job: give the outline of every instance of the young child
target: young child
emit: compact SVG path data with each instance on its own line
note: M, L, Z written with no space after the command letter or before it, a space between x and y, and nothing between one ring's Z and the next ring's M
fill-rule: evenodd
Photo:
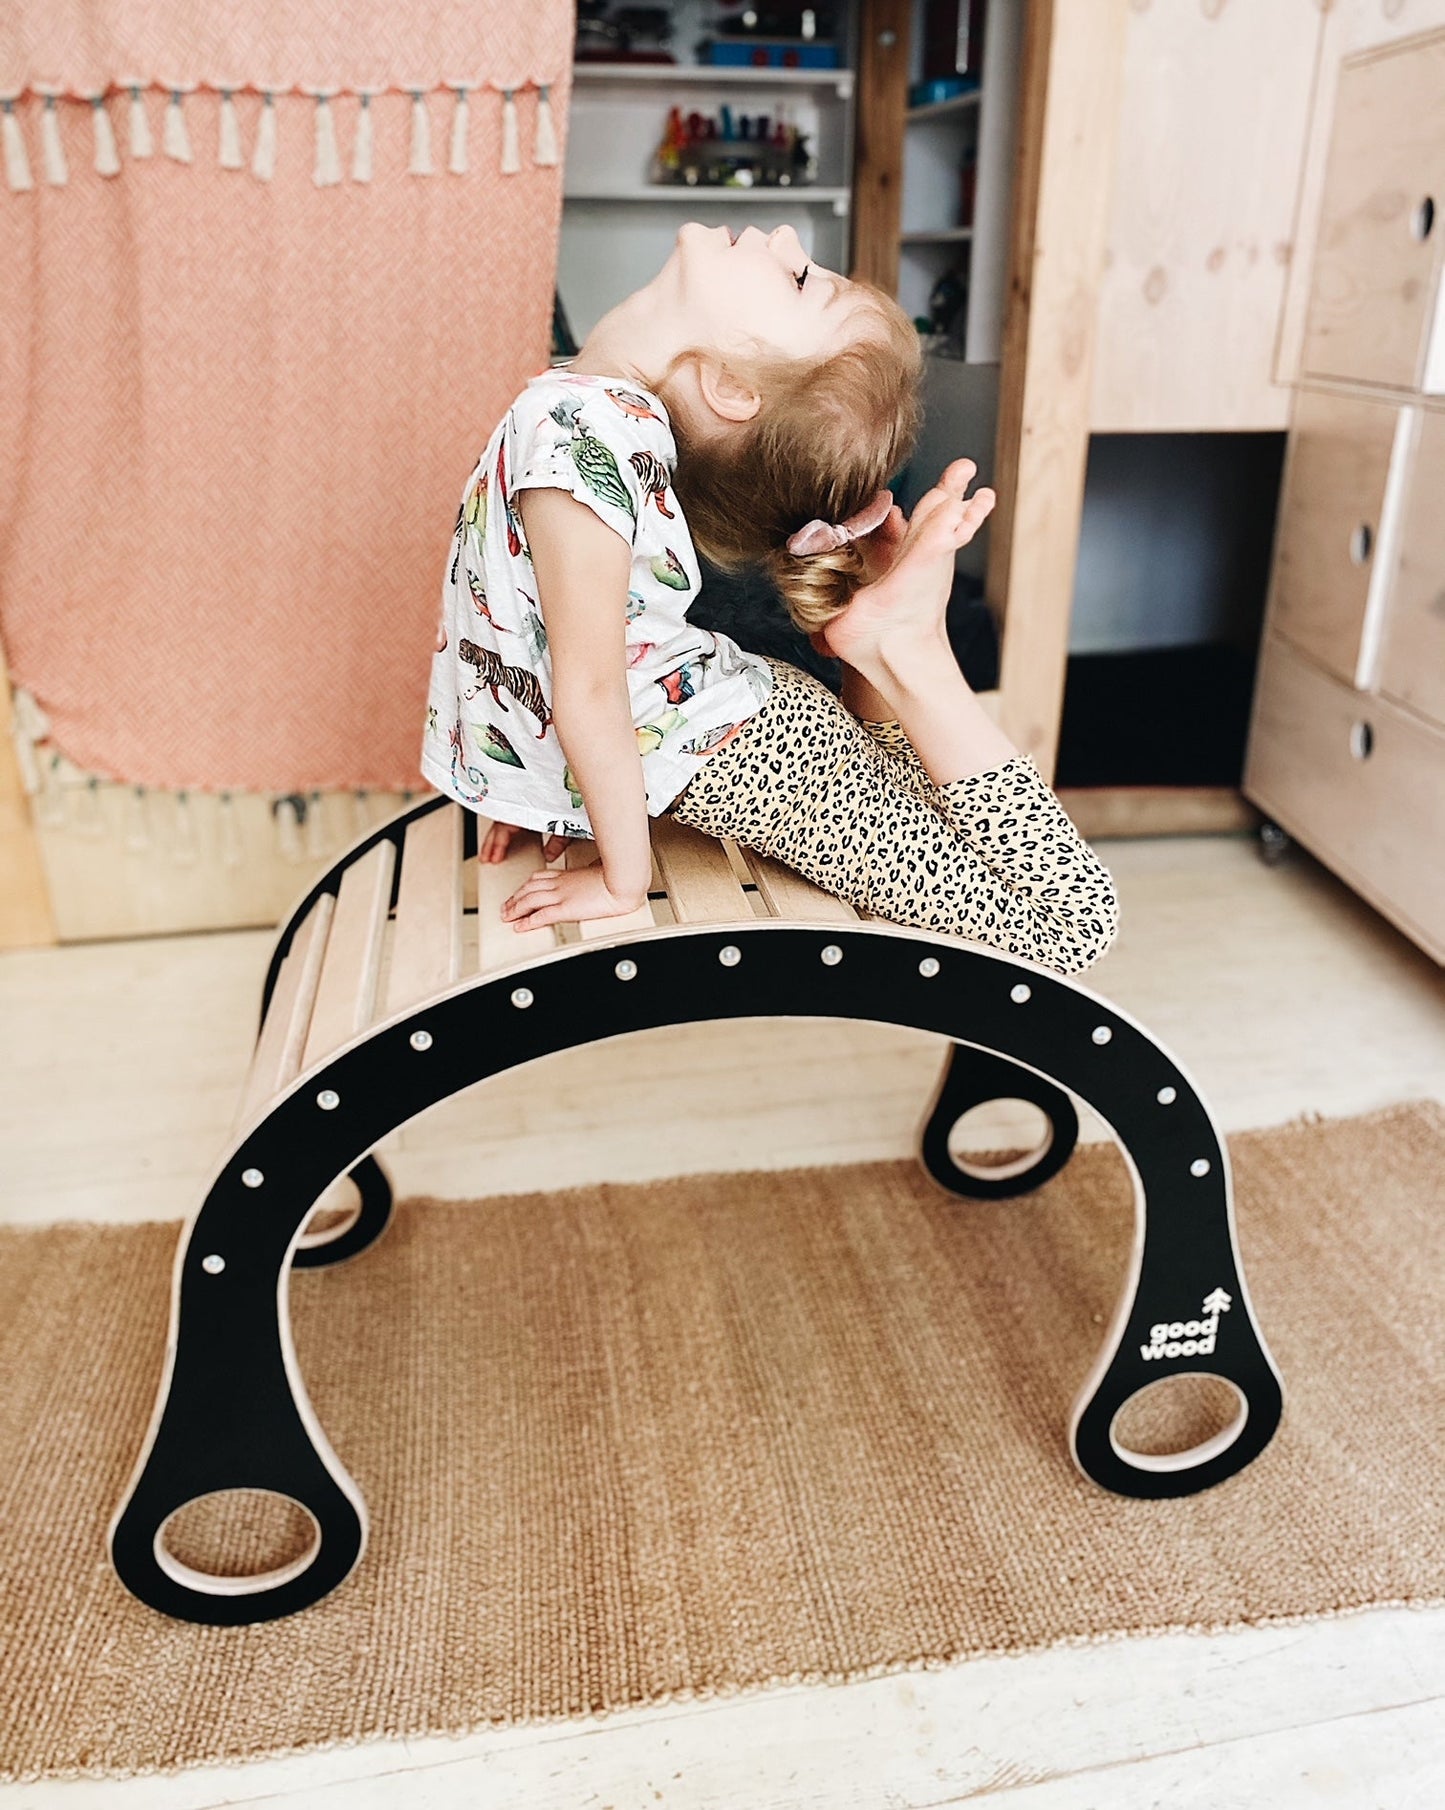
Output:
M1094 963L1117 934L1118 906L1111 876L1083 840L1034 765L987 715L953 659L943 624L957 549L971 539L995 502L987 489L964 501L974 464L955 460L906 523L882 484L907 461L918 432L920 351L915 327L884 290L813 265L790 226L769 234L687 223L660 274L602 318L572 361L533 378L494 431L465 489L447 565L422 764L429 782L492 819L480 858L500 861L519 831L541 831L549 859L577 835L595 838L601 860L581 869L538 869L503 905L515 929L629 913L645 901L651 877L648 817L660 813L776 857L829 891L886 920L957 934L1072 974ZM726 571L757 561L771 574L795 622L846 666L841 700L813 676L687 622L700 582L694 543Z

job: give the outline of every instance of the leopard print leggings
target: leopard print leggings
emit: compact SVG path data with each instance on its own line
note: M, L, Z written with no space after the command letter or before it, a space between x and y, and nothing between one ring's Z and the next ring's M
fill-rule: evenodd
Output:
M958 935L1070 974L1086 969L1103 954L1118 932L1118 901L1112 877L1078 832L1028 754L1014 755L995 768L935 786L898 722L861 722L819 680L795 666L767 657L775 679L770 696L740 731L711 757L674 802L676 820L712 835L729 837L787 864L824 889L877 917L900 924Z

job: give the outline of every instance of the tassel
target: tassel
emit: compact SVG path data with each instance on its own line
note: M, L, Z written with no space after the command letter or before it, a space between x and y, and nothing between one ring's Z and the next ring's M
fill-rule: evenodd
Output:
M41 117L41 128L43 160L47 182L53 186L64 186L68 180L68 170L60 136L55 96L47 94Z
M508 88L503 90L501 173L518 173L521 169L517 112L514 97L514 89Z
M305 847L308 858L319 861L327 852L326 824L323 814L323 795L319 792L313 792L306 801L305 818Z
M281 858L290 863L298 862L302 857L299 817L296 797L286 796L276 800L273 805L277 845Z
M448 169L455 174L466 174L468 169L467 143L469 123L468 89L459 84L456 89L456 103L453 116Z
M411 146L408 173L422 175L434 173L431 154L429 117L424 96L422 90L412 90Z
M353 151L352 180L356 182L370 182L373 174L373 122L370 104L371 94L363 92L360 96L360 111L358 117Z
M12 192L32 191L33 183L25 142L19 119L15 116L13 98L7 97L0 104L0 132L3 136L3 146L7 185Z
M153 142L146 108L140 84L133 84L130 88L129 115L130 155L138 160L153 157Z
M120 172L121 167L113 128L102 95L91 96L94 143L94 166L98 174L104 177L114 176Z
M144 786L133 786L127 805L125 839L125 846L129 851L138 853L148 850L151 844L151 834L147 793Z
M229 869L241 866L243 854L239 823L233 798L231 792L222 792L219 797L218 810L218 837L222 864Z
M42 789L42 774L36 748L48 740L50 729L49 720L30 691L18 686L14 689L12 701L12 734L24 789L28 795L35 796Z
M333 117L327 96L319 93L316 97L315 128L315 164L313 179L316 186L331 186L342 182L342 176Z
M353 832L355 837L362 837L370 831L372 819L368 793L362 789L353 793Z
M194 817L188 792L181 790L175 796L175 837L171 852L174 864L180 866L195 865L198 854Z
M180 89L172 89L169 104L164 115L163 146L165 154L173 160L188 164L194 160L183 111Z
M219 142L218 159L220 167L231 170L244 170L244 162L238 118L230 89L222 89L219 116Z
M77 832L91 838L98 838L104 834L105 827L100 803L99 778L91 774L78 794L74 819L74 827Z
M550 84L539 86L536 114L534 146L534 166L556 166L559 162L558 148L553 117L549 102Z
M273 178L276 164L277 142L277 121L273 93L265 91L252 167L252 175L260 180L269 181Z
M64 790L60 777L60 755L54 752L43 771L41 788L37 798L36 809L36 820L44 827L55 829L63 827L66 815Z

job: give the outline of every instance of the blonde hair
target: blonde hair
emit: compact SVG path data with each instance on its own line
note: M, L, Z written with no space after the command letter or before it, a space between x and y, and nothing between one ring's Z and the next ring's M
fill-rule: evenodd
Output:
M760 564L779 590L795 625L813 634L841 611L866 579L865 559L856 543L803 557L787 552L786 539L815 517L838 523L865 506L912 455L921 423L920 379L922 355L917 329L893 297L871 281L855 278L851 288L864 291L881 331L862 332L842 350L821 359L800 361L768 350L725 359L729 370L763 397L759 413L730 432L707 438L693 432L668 394L668 379L681 364L707 355L698 347L677 354L657 388L670 413L679 455L672 482L697 549L725 572Z

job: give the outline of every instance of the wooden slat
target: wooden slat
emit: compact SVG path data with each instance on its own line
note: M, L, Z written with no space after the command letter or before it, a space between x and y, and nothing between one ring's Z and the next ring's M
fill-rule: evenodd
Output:
M392 1014L443 991L457 979L460 972L463 820L461 808L448 805L414 821L406 828L387 996L387 1013Z
M649 931L656 928L650 902L646 900L633 912L616 916L579 921L577 928L581 942L595 940L629 930ZM565 851L566 865L573 869L596 864L601 859L596 843L589 841L573 840ZM660 885L653 890L661 889L655 851L653 857L653 872Z
M725 849L715 838L664 817L657 818L653 832L653 848L677 923L731 923L751 920L755 914L734 873Z
M341 879L302 1063L307 1068L369 1026L375 1016L378 980L395 862L395 846L384 839L347 869Z
M785 865L750 849L745 851L745 858L756 880L759 891L773 916L783 919L806 922L856 922L859 914L847 902L821 889Z
M298 928L280 970L245 1085L237 1123L250 1122L274 1095L289 1085L299 1071L320 978L335 902L333 895L323 894Z
M537 869L558 864L544 861L539 840L530 835L515 839L506 858L500 863L477 862L478 900L478 972L486 973L523 958L550 951L558 946L559 940L552 925L519 933L500 917L501 906Z

